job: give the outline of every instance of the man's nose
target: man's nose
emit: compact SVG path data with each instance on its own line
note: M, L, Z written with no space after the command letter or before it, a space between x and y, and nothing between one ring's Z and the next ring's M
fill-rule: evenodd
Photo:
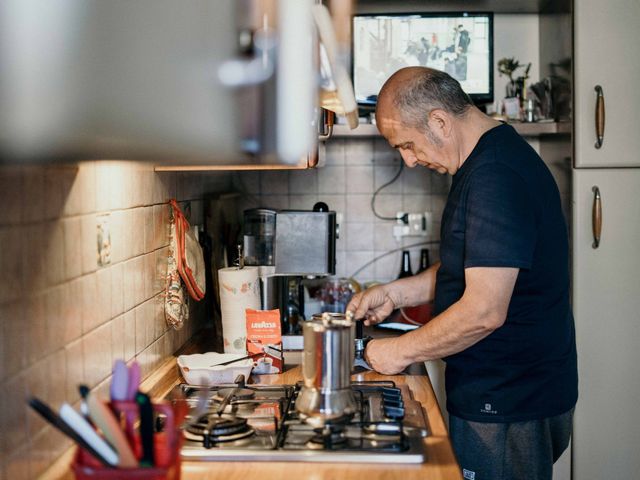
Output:
M400 152L401 156L407 167L412 168L416 166L417 159L415 155L409 150L402 150L401 148Z

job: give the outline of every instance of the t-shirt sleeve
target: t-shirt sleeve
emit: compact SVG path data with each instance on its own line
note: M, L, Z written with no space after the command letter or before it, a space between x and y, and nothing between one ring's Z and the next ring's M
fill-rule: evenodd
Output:
M465 254L464 267L510 267L526 269L531 268L536 242L537 232L535 210L533 199L525 182L519 175L506 166L498 164L485 165L473 172L469 187L466 208Z

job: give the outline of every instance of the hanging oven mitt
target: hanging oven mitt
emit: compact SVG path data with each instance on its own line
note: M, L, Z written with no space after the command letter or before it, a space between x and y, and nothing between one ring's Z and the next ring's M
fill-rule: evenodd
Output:
M187 220L174 198L170 202L172 207L175 224L175 232L177 248L176 253L176 261L177 269L190 295L194 300L198 301L205 297L205 267L203 253L198 241L193 233Z
M178 272L177 263L177 258L178 246L176 230L176 217L172 208L170 222L170 238L165 303L165 317L167 324L177 330L181 328L186 320L189 318L189 311L185 289Z

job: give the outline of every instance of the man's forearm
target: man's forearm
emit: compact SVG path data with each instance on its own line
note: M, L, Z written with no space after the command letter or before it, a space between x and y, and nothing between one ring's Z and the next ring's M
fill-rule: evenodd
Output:
M468 305L461 300L420 328L396 338L397 342L397 351L402 353L405 364L442 358L460 352L488 336L496 327L495 321L490 317L490 313L474 306Z
M365 352L365 358L376 371L387 374L398 373L411 363L441 358L457 353L480 341L502 326L506 320L509 305L519 269L508 267L473 267L465 270L466 287L463 296L445 311L420 328L399 337L372 340L368 345Z
M419 274L410 277L397 280L385 285L388 294L392 299L397 308L404 307L413 306L430 302L434 299L436 273L441 263L438 262Z

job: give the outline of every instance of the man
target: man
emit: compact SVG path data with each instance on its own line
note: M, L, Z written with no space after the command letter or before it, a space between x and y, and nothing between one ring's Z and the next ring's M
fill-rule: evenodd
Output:
M455 52L459 54L466 54L471 40L469 33L464 27L463 25L459 25L455 30L455 38L454 43L456 47Z
M570 436L573 408L577 398L577 376L574 326L569 301L568 238L558 191L551 174L535 151L508 125L497 122L475 108L456 80L443 72L421 67L410 67L397 71L384 85L378 97L376 117L379 130L410 167L422 166L454 176L441 224L441 262L418 275L369 289L354 296L347 308L369 325L379 323L395 309L434 300L434 318L421 328L395 338L371 340L364 355L373 369L386 374L396 374L413 362L443 358L447 364L445 380L452 442L465 478L479 480L551 479L553 463L567 446Z

